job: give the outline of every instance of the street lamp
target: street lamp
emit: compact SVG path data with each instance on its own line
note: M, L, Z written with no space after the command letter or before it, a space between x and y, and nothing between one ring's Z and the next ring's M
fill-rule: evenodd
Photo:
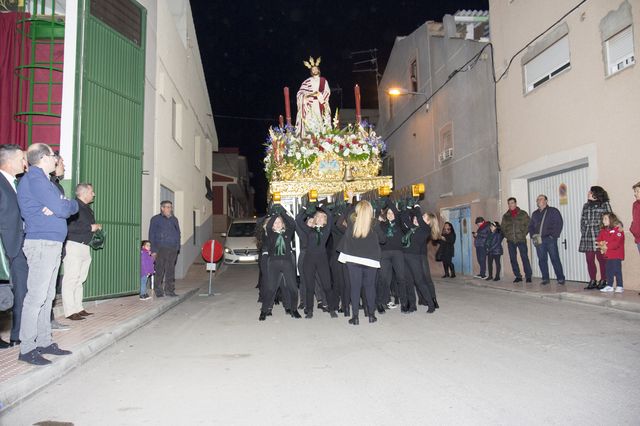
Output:
M422 95L426 96L427 94L423 92L417 92L409 91L405 89L401 88L392 87L387 90L388 95L392 96L413 95Z

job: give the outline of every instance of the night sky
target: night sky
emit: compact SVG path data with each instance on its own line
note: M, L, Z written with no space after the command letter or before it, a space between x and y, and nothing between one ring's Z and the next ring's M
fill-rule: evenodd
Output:
M267 185L263 172L262 160L268 127L277 123L278 114L284 114L282 88L289 85L291 93L292 118L295 122L295 96L300 84L310 74L301 62L311 56L322 56L321 74L328 79L332 90L331 101L332 113L336 107L354 108L353 86L357 83L361 86L363 108L377 108L375 73L352 73L353 62L367 57L350 58L350 52L378 48L379 71L382 75L396 36L408 35L427 20L441 21L444 15L462 9L488 9L488 0L337 1L304 1L276 0L267 2L240 0L235 1L190 0L220 147L239 147L242 154L247 156L250 170L253 174L252 184L256 191L255 209L261 213L265 208ZM242 119L223 118L219 116L246 117ZM337 86L343 89L342 97L336 90Z

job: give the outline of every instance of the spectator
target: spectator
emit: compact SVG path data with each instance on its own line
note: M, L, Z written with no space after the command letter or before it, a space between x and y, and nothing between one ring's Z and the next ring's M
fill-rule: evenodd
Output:
M500 281L501 265L501 257L503 254L502 242L504 238L499 223L491 221L489 227L491 231L487 237L485 246L488 259L488 275L486 280ZM495 262L495 275L493 275L493 265Z
M559 284L565 284L565 278L558 250L557 241L562 231L563 225L563 219L558 209L548 205L548 197L542 194L537 197L536 201L538 209L532 213L531 219L529 225L529 232L536 249L537 254L542 275L542 285L549 284L548 258L550 259Z
M522 282L522 276L518 262L517 254L519 250L524 271L526 282L531 283L532 271L528 254L528 248L526 240L530 219L528 213L518 207L516 198L510 197L507 201L509 209L502 217L502 231L507 243L512 271L515 276L514 283Z
M141 271L140 294L140 300L147 300L151 297L147 293L147 285L149 278L153 275L155 271L153 258L151 254L151 243L147 240L143 240L141 244Z
M455 278L456 277L455 270L452 260L455 254L455 248L456 234L451 223L449 222L445 222L441 237L440 246L437 253L438 256L442 262L444 271L442 278L448 278L446 277Z
M12 312L12 325L9 342L0 339L0 349L20 344L19 334L23 302L27 289L28 264L22 249L24 238L24 227L18 204L17 193L17 187L18 181L16 176L23 173L27 165L24 154L20 147L16 145L1 145L0 151L0 241L3 245L10 269L10 285L0 285L0 289L6 295L2 298L7 300L6 305L1 309L13 307Z
M640 254L640 181L631 188L634 190L634 195L636 200L633 204L632 209L632 221L630 231L634 237L634 241L636 244L638 250Z
M602 228L597 238L600 250L607 260L606 270L607 272L607 286L600 290L603 292L614 292L614 277L616 282L615 293L623 293L623 281L621 263L624 259L624 250L625 238L621 223L615 214L611 213L605 213L602 217Z
M151 251L156 263L155 290L156 297L163 297L165 294L173 297L178 296L175 292L175 266L180 247L181 236L179 224L177 219L173 214L173 206L171 201L166 200L161 202L161 213L151 218L149 230L149 239L151 243Z
M579 247L579 252L585 253L590 282L585 288L587 290L606 287L607 283L606 266L606 260L604 256L596 246L596 240L600 232L603 214L612 211L609 202L609 198L607 193L601 186L592 186L587 196L588 198L582 209L581 222L581 237ZM596 281L597 276L596 259L598 260L600 271L600 282Z
M26 233L23 249L29 268L27 284L27 294L24 300L21 322L20 337L21 343L19 360L36 365L44 365L52 363L41 355L47 354L56 355L67 355L71 352L59 348L57 344L52 342L50 316L51 305L55 292L56 278L60 263L62 244L67 234L67 226L66 219L78 211L78 203L74 200L69 200L62 196L58 190L49 179L49 175L55 168L57 159L50 147L45 144L37 143L30 146L27 152L27 156L30 166L28 171L20 181L18 188L18 202L26 228Z
M480 271L478 275L474 276L475 278L486 279L486 270L487 258L485 245L487 237L490 232L489 223L485 221L483 217L477 217L474 223L478 226L477 231L472 233L474 238L474 243L476 250L477 260L480 267Z
M92 313L86 311L83 306L83 283L86 281L91 263L91 249L89 245L94 233L103 227L95 221L94 213L89 205L94 202L95 194L91 183L81 183L76 186L76 198L79 208L78 212L70 217L67 222L68 230L67 240L65 245L64 270L62 285L62 299L65 318L72 320L83 320Z

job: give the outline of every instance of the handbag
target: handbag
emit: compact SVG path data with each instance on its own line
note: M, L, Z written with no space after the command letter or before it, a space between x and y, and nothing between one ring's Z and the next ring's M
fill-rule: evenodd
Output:
M539 233L535 234L532 235L532 239L533 243L535 246L539 246L543 243L543 239L542 238L541 233L546 215L546 214L548 210L546 208L539 228Z
M10 270L9 261L6 255L3 243L2 243L0 239L0 281L10 281Z
M102 249L104 245L106 237L106 233L101 229L98 229L93 235L91 240L88 244L92 249L97 250Z

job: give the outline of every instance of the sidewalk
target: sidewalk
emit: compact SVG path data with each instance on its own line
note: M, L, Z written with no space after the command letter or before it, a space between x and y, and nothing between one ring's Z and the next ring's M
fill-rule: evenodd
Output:
M534 278L532 283L512 283L512 279L503 278L499 281L488 281L467 276L458 276L453 279L436 277L435 270L433 276L435 283L462 283L466 285L503 290L540 298L547 298L593 305L629 312L640 313L640 296L637 290L625 290L623 294L603 293L598 290L584 290L586 283L567 281L565 285L560 285L553 279L550 284L542 286L539 278Z
M60 322L70 326L71 330L53 332L53 339L61 348L73 351L72 355L59 357L47 356L53 363L44 367L33 366L18 360L19 347L0 350L0 411L19 402L88 360L111 345L198 292L201 287L204 293L208 288L208 275L203 264L193 264L184 279L176 281L176 291L180 297L152 298L142 302L138 295L85 303L85 308L95 314L82 321L71 321L61 317L57 318ZM8 329L1 333L4 340L9 341Z

